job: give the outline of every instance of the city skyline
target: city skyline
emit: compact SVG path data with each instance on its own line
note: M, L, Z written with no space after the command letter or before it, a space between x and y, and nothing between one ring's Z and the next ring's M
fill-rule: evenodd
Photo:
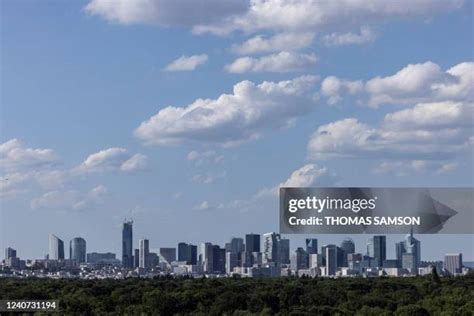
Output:
M12 246L26 257L42 257L48 245L42 237L52 232L62 237L66 245L72 237L82 236L96 251L114 251L121 260L121 243L117 241L123 218L132 216L140 232L136 238L148 237L152 248L197 240L213 240L223 245L227 236L238 236L249 231L269 232L278 230L278 187L474 187L474 162L472 149L473 123L473 3L465 0L421 1L416 5L407 0L376 2L367 0L342 2L343 11L326 1L196 1L196 15L179 1L131 1L123 8L120 1L82 0L64 2L1 1L2 52L0 118L0 249ZM419 236L426 258L439 258L449 251L463 252L465 260L474 261L474 234ZM366 235L352 235L357 247L365 243ZM338 245L340 236L316 236ZM302 245L304 236L291 236L291 245ZM404 236L386 236L389 244L403 240ZM388 247L387 255L393 258L395 249ZM455 202L473 207L470 200Z

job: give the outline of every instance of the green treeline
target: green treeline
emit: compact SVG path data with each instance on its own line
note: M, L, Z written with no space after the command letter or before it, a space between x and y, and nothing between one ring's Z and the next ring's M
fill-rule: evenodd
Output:
M446 278L439 279L435 276L406 278L345 278L337 279L283 278L267 279L233 278L210 279L200 278L193 279L164 277L153 279L99 280L5 279L0 279L0 299L60 299L60 314L107 315L127 314L174 315L368 315L473 315L474 307L474 273L464 277Z

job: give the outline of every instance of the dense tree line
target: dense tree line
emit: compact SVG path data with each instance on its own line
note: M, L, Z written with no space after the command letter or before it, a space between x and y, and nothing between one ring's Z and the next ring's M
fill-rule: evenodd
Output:
M210 279L202 278L178 278L164 277L152 279L99 280L59 279L0 279L0 299L60 299L60 314L104 315L131 314L170 315L355 315L473 315L474 307L474 273L467 276L451 278L422 277L404 278L347 278L337 279L285 278L265 279L231 278Z

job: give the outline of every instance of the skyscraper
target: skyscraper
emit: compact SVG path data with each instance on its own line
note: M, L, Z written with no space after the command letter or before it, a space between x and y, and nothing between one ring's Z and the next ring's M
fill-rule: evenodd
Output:
M15 258L16 256L16 250L12 248L8 247L5 250L5 260L9 259L10 258Z
M463 261L462 260L462 254L460 253L455 253L453 254L446 254L444 258L444 268L452 275L458 274L462 272Z
M386 236L385 236L377 235L379 236L374 236L370 238L368 243L367 246L367 252L369 256L374 258L374 262L375 266L379 267L383 267L383 262L386 258Z
M309 266L309 257L307 251L305 251L303 247L298 247L293 255L292 254L291 261L291 268L296 271L300 270L301 269L307 269Z
M163 261L170 265L173 261L176 261L176 248L159 248L159 254L160 262Z
M196 265L197 261L197 246L195 245L189 244L182 242L178 244L178 261L185 261L186 263L187 264L192 265Z
M49 257L47 257L51 260L61 260L65 258L64 255L64 242L59 238L53 234L49 234Z
M313 254L317 254L318 252L318 240L314 238L309 239L309 238L305 240L306 246L306 251L309 255Z
M146 239L140 239L139 242L139 267L142 268L146 269L149 268L149 241Z
M338 264L340 264L340 266L347 267L348 265L348 255L351 254L355 253L355 246L354 241L350 238L345 238L342 242L340 248L342 252L342 262Z
M133 269L133 221L131 220L125 220L123 224L122 235L122 266L125 268Z
M134 249L133 264L133 268L138 268L139 266L139 260L140 256L139 255L139 249Z
M246 234L245 241L245 251L248 252L252 253L253 252L260 252L260 236L259 234L255 234L251 233L253 234Z
M205 272L212 273L214 270L214 265L213 267L214 262L213 257L214 252L213 251L213 247L212 243L207 242L205 243L201 243L200 248L200 263L202 264L204 273Z
M86 262L86 242L83 238L79 237L75 237L77 238L73 238L70 242L69 253L70 259L72 259L77 261L77 263L82 263Z
M278 263L281 264L290 264L290 241L291 240L282 238L278 240Z
M405 240L397 243L396 246L396 257L399 261L402 267L408 269L416 274L421 261L421 244L413 235L413 229L411 229L409 234L405 235ZM404 255L407 254L407 256Z
M263 235L263 262L266 263L277 263L279 258L278 253L278 242L280 238L280 235L276 233L272 232L271 233L267 233Z
M337 270L338 263L337 256L337 249L338 247L334 245L326 245L324 246L325 252L325 257L326 261L325 268L326 275L331 276L335 275Z

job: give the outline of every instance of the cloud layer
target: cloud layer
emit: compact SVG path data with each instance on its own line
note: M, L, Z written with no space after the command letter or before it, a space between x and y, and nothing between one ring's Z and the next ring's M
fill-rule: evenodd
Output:
M177 59L172 62L163 69L166 71L172 72L175 71L191 71L196 69L197 67L206 63L208 59L208 57L205 53L200 55L184 56L184 55Z
M315 64L318 60L315 54L304 54L284 51L276 54L273 54L257 58L247 57L242 57L237 59L232 63L225 67L226 71L233 73L262 72L281 72L279 73L289 72L306 71Z

